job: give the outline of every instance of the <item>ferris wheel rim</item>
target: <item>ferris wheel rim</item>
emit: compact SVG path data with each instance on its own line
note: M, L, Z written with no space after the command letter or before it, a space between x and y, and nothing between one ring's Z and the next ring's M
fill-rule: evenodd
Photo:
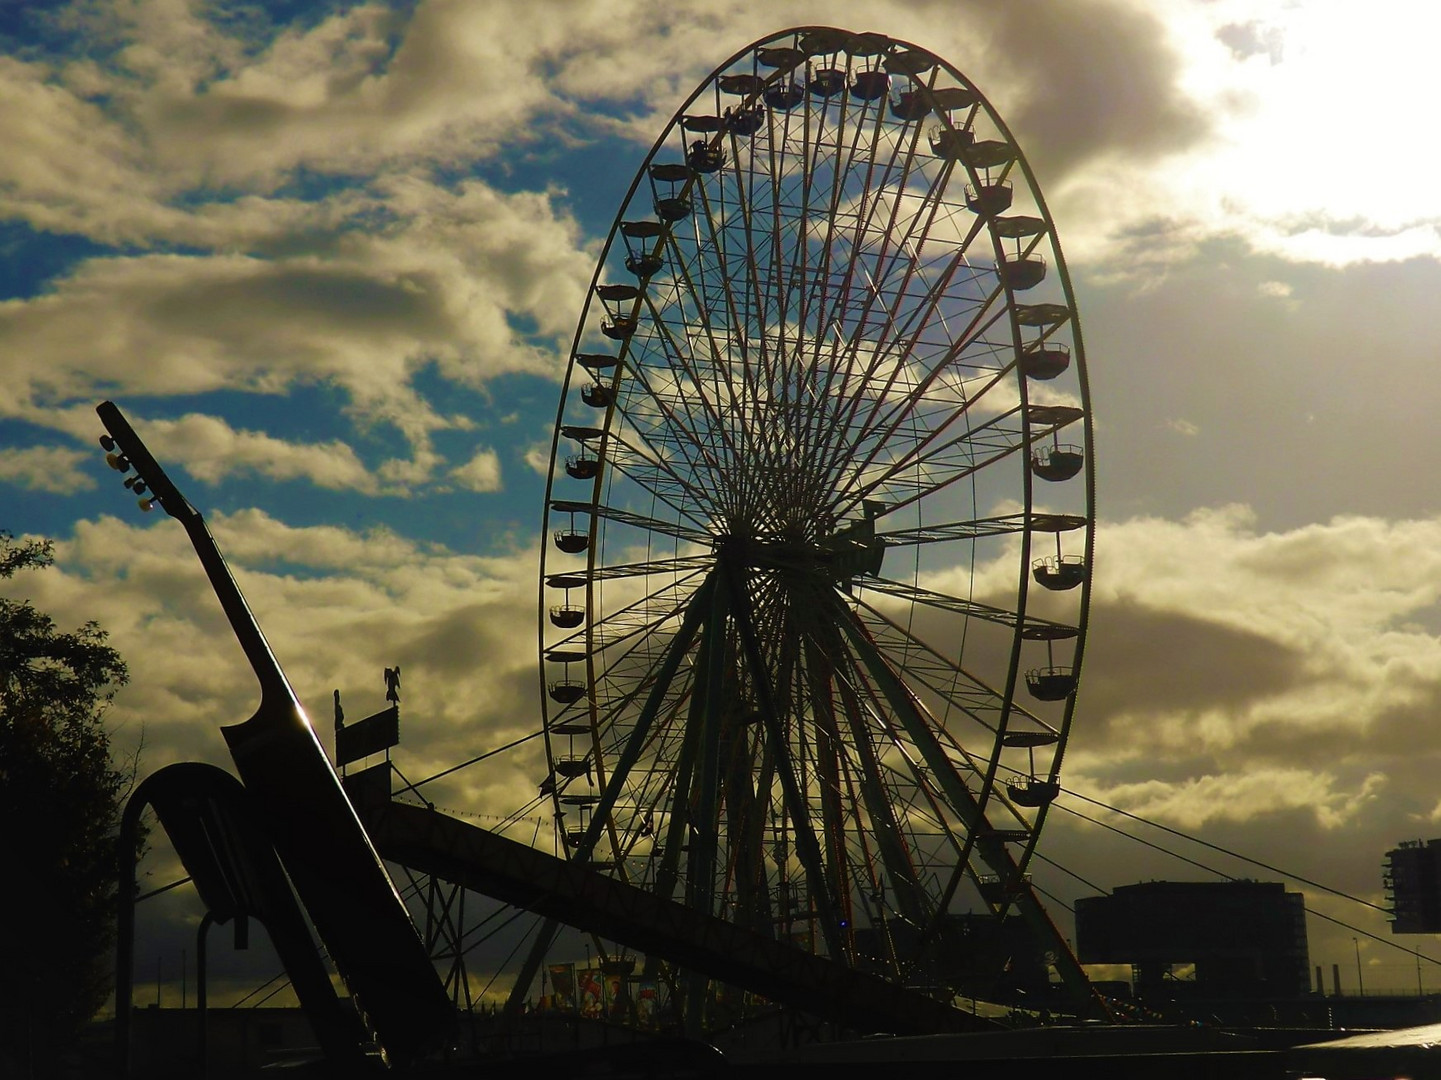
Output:
M573 519L582 500L558 500L553 497L558 475L564 475L560 455L568 401L580 372L587 369L583 340L594 304L607 300L602 281L616 243L625 233L627 210L650 174L658 154L669 147L675 133L682 130L687 110L744 58L773 47L772 43L790 40L801 53L807 40L814 44L817 35L841 35L834 40L845 42L861 37L871 38L866 47L874 46L879 35L857 35L827 27L799 27L768 36L738 51L706 78L676 112L646 156L607 235L572 347L552 441L550 468L548 472L543 537L552 536L552 515L569 514ZM910 61L896 61L897 69L921 64L914 59L917 54L932 59L935 71L944 71L965 91L973 95L974 107L985 111L988 119L1002 134L1012 150L1013 164L1020 168L1029 193L1038 205L1043 228L1039 230L1048 238L1063 291L1065 312L1058 321L1054 312L1022 312L1009 285L1004 290L1004 307L1018 364L1023 350L1022 317L1068 323L1074 370L1080 380L1081 416L1086 450L1093 450L1089 389L1085 379L1085 359L1071 283L1061 254L1055 226L1023 154L999 115L964 75L940 58L905 42L887 38L884 45L871 56L910 57ZM584 663L586 672L583 686L592 690L596 684L597 649L595 631L606 615L596 619L597 604L593 598L597 575L597 558L603 543L603 492L611 471L607 469L587 478L592 480L585 572L575 577L582 581L586 592L584 623L587 637L584 649L570 650L577 654L566 660L559 659L554 644L547 646L547 635L554 626L547 619L547 591L562 574L547 573L548 544L543 546L540 577L541 607L540 642L543 672L547 658L553 663ZM1034 535L1060 530L1052 521L1039 528L1033 498L1031 469L1022 469L1024 510L1015 533L1021 546L1011 661L1007 664L1007 685L998 692L1005 702L1005 718L1009 718L1023 672L1020 657L1024 641L1046 640L1029 633L1026 614L1031 575L1031 548ZM1083 559L1087 571L1080 585L1080 606L1075 635L1073 672L1079 670L1086 630L1091 582L1090 570L1094 535L1094 452L1085 453L1083 467L1086 488L1084 521L1078 527L1084 529L1085 539ZM1058 724L1054 724L1057 748L1050 769L1040 784L1055 784L1074 714L1075 696L1073 690L1065 696L1065 708ZM1000 752L1007 739L1007 724L1004 718L994 731L994 745L987 757L988 766L982 788L982 804L987 805L1000 781ZM551 745L553 702L558 702L543 674L541 694L547 758L552 778L558 761L564 760ZM1021 404L1020 418L1024 434L1020 445L1028 455L1035 441L1030 435L1033 415L1027 401L1027 379L1017 378ZM675 541L692 540L703 535L712 523L689 514L690 525L673 523L668 535ZM1028 863L1050 802L1038 807L1020 863ZM615 399L606 402L600 441L608 441L616 413ZM677 567L691 575L681 580L692 580L703 571L704 558L686 565L683 556L676 555ZM791 58L789 67L777 66L774 79L809 63L810 56ZM622 341L615 366L617 380L624 368L628 342ZM763 89L756 87L744 98L738 108L744 108L758 100ZM618 301L634 300L639 308L644 290L637 290L636 297L613 295ZM965 162L969 182L978 184L976 168ZM998 262L1003 255L998 236L991 236ZM594 767L604 767L598 745ZM561 806L559 792L553 793L557 811ZM944 114L942 126L956 130ZM718 131L710 136L718 143L724 134ZM857 579L863 593L869 582ZM902 71L914 81L916 72ZM974 838L967 836L967 853ZM681 609L677 603L668 618ZM566 706L563 702L559 714L563 717ZM923 87L933 100L936 94ZM915 539L917 546L927 541ZM579 476L583 469L569 475Z

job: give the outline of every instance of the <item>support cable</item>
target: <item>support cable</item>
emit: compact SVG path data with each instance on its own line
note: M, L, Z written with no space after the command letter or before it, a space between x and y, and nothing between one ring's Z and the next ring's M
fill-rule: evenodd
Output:
M1344 892L1193 836L1067 789L1062 789L1068 794L1181 838L1201 845L1249 864L1263 868L1288 880L1311 886L1357 904L1390 915L1388 909ZM1175 852L1056 802L1054 807L1154 850L1229 881L1238 880L1235 876ZM1441 966L1441 961L1368 930L1327 914L1307 905L1306 912L1358 935L1432 964ZM1097 886L1057 863L1038 854L1044 861L1102 893L1111 891Z
M1128 818L1228 856L1280 875L1290 880L1316 888L1387 915L1391 914L1390 909L1384 907L1297 874L1291 873L1277 867L1175 829L1144 818L1101 801L1064 788L1065 793Z

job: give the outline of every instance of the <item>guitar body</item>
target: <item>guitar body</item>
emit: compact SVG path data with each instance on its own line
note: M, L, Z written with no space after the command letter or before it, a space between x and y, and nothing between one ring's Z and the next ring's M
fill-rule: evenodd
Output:
M403 1062L444 1044L454 1029L453 1010L416 929L299 703L263 704L250 720L221 729L240 777L262 814L263 824L317 932L339 974L388 1057Z
M342 787L333 767L200 514L181 496L115 405L105 401L96 409L109 434L101 443L113 451L106 459L123 474L133 466L138 474L125 485L143 496L142 507L157 504L183 524L261 688L261 704L250 720L221 729L237 770L261 816L261 822L325 948L385 1055L399 1064L446 1044L454 1030L454 1011L411 918Z

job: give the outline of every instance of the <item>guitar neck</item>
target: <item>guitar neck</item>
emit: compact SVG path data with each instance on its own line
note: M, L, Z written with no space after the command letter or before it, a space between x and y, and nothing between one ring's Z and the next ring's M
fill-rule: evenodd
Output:
M176 488L117 407L108 400L97 407L97 412L120 452L150 489L151 499L184 526L223 610L261 686L263 702L274 702L277 697L295 702L295 696L259 625L201 514Z
M295 700L294 693L267 640L202 516L191 507L190 514L182 522L224 612L261 686L263 703L279 697Z

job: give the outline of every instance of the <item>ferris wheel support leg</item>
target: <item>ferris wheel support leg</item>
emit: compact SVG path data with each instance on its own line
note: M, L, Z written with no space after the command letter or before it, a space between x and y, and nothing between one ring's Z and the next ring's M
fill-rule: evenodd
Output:
M633 727L612 771L600 800L595 805L585 834L577 848L577 858L588 858L621 794L630 772L644 749L652 725L661 708L666 692L674 680L682 659L694 640L703 615L708 611L715 588L713 573L699 588L693 597L657 674L655 684Z
M675 676L682 658L692 642L715 589L713 574L700 587L692 598L675 638L670 645L653 689L609 778L605 791L593 810L589 824L574 857L584 859L589 857L617 800L630 771L640 754L650 727L658 712L666 690ZM519 1014L559 926L558 920L547 919L528 953L507 1000L506 1015Z
M696 676L692 692L691 724L699 720L699 765L691 823L686 885L686 906L708 915L715 915L715 865L717 848L720 720L724 704L723 666L725 651L720 644L723 638L726 615L724 590L716 590L695 664ZM687 972L683 1022L687 1037L702 1037L709 979L702 972Z
M714 880L717 845L720 738L720 724L724 701L723 669L725 650L721 648L726 618L726 592L718 589L714 595L696 665L697 676L692 696L700 698L701 734L699 745L699 764L687 870L686 905L707 915L715 915L715 893Z
M718 573L724 573L730 594L733 621L753 677L758 709L766 726L767 738L777 757L777 769L788 814L794 830L797 853L813 886L813 898L819 913L823 937L830 956L841 963L846 959L832 896L826 895L824 870L820 847L811 825L808 805L801 792L791 760L785 733L776 710L764 658L759 648L741 584L725 567L718 567Z
M672 899L679 876L679 860L681 851L685 846L690 820L687 799L673 799L663 846L660 865L657 871L655 894L665 900ZM698 686L693 689L682 746L676 767L675 788L676 792L688 792L691 787L701 727L700 715L704 706L703 689Z
M1014 903L1038 940L1054 948L1058 973L1082 1016L1105 1010L1070 947L1021 874L1020 869L1002 841L995 838L988 820L935 736L930 715L881 654L873 640L851 610L836 599L837 620L874 679L952 805L975 840L975 847L987 865L1014 888Z
M893 808L886 795L877 756L863 718L865 714L853 687L843 679L833 679L841 697L860 767L861 790L871 821L880 825L875 831L875 839L902 918L922 927L928 920L925 894L917 879L911 857L905 846ZM827 649L834 656L844 655L843 643L830 622L825 621L825 648L815 648L816 658L812 666L818 665Z
M546 918L543 923L518 975L506 1002L504 1012L507 1017L515 1017L522 1014L531 986L558 931L560 924L555 918Z

